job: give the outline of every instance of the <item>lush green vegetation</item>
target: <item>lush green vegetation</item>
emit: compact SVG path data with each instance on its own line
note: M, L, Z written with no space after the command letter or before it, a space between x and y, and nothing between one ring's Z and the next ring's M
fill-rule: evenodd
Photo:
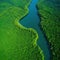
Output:
M28 29L22 26L19 22L20 19L28 13L28 9L27 8L30 2L30 0L4 0L0 1L0 60L44 60L44 57L42 51L38 45L36 44L38 37L38 33L37 35L36 31L31 28Z
M43 29L43 30L45 33L49 41L50 47L51 47L52 57L51 56L52 60L60 60L60 0L39 0L38 7L39 14L41 18L41 23L40 23Z

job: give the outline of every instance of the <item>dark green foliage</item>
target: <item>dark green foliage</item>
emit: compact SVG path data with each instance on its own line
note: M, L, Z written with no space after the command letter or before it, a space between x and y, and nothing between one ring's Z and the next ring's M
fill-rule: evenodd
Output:
M50 43L49 43L51 47L52 55L52 60L60 60L60 0L40 0L38 4L38 7L39 13L41 17L41 25L43 29L43 30L45 33Z

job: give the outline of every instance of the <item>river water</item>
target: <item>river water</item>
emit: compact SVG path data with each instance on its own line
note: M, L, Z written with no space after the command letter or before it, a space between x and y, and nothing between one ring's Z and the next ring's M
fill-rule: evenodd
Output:
M32 1L29 7L29 14L26 16L21 20L20 19L20 23L24 26L28 28L32 28L36 30L38 34L39 38L37 43L41 48L43 51L45 58L45 60L50 60L50 51L49 47L47 43L47 41L45 37L43 32L42 31L42 30L39 25L40 19L38 15L38 11L37 10L36 5L38 2L38 0L32 0Z

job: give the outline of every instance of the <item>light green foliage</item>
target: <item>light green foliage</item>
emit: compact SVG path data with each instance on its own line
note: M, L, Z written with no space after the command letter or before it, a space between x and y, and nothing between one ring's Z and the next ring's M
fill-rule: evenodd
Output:
M20 19L28 13L28 9L27 8L29 4L27 2L31 3L30 2L30 0L3 0L1 1L0 2L0 60L44 60L44 57L41 49L37 46L36 41L37 43L38 36L35 30L34 30L30 28L29 29L22 26L19 22Z

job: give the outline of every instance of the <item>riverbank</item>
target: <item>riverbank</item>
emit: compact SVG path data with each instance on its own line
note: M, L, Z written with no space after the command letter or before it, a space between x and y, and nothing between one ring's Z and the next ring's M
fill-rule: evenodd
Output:
M24 26L28 28L32 28L36 30L38 34L39 38L38 37L37 45L40 46L43 51L44 55L44 59L47 60L51 59L50 58L50 52L48 48L49 48L47 42L46 43L46 39L44 35L44 34L40 28L38 24L39 24L40 20L38 14L36 7L36 5L38 2L38 0L33 0L30 5L29 8L29 14L19 22Z
M48 0L45 1L46 0L41 1L43 0L40 0L38 4L38 9L39 15L41 18L41 23L40 23L43 29L43 31L44 31L47 38L49 42L50 48L52 53L51 58L53 60L59 60L60 58L60 53L59 48L60 50L59 45L60 47L60 40L59 42L60 38L59 36L60 34L60 27L59 29L60 23L60 19L59 21L60 17L59 14L60 16L60 10L59 12L60 8L59 10L60 6L59 3L60 5L60 1L55 0L49 1L51 0L46 1Z
M0 4L1 9L0 7L1 11L0 18L0 48L1 46L0 51L1 55L0 53L0 59L3 60L44 60L44 57L41 49L39 49L41 48L37 46L36 42L38 38L38 36L35 30L34 30L30 28L28 29L22 26L19 22L20 19L28 13L28 10L26 6L24 10L17 5L14 4L18 1L12 2L11 3L14 3L10 5L10 3L11 2L8 3L8 2L3 1L5 2L2 2L1 6ZM8 8L7 6L7 3L9 4ZM4 7L5 10L3 10Z

